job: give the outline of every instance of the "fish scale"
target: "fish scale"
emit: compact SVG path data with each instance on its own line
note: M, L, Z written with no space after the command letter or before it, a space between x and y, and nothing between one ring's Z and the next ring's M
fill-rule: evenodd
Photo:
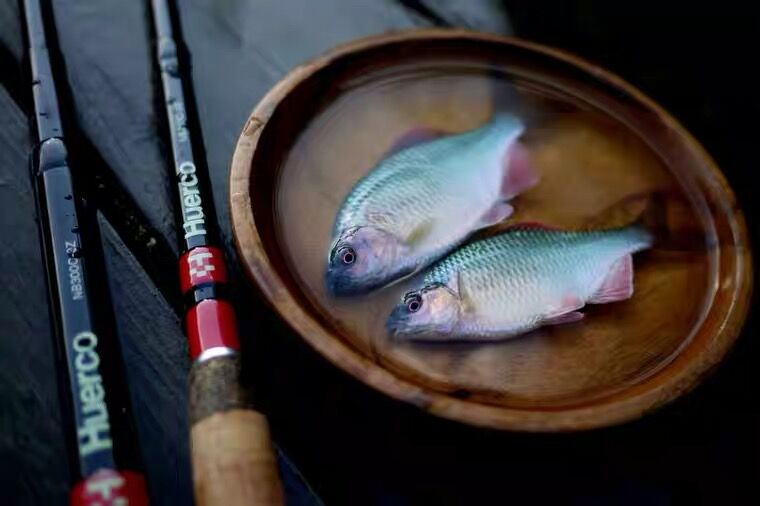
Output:
M634 226L603 231L571 232L529 228L514 230L467 245L435 264L423 278L423 286L440 285L457 286L467 314L460 324L459 331L471 334L492 335L525 331L536 327L551 313L561 307L562 301L569 297L577 298L581 306L588 301L600 287L614 263L619 259L649 246L652 239L646 230Z

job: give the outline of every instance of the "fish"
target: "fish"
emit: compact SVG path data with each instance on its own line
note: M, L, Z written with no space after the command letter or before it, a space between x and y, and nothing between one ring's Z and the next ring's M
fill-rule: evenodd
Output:
M580 321L584 316L580 309L587 304L605 304L629 299L634 294L632 254L652 247L652 234L639 223L617 228L594 231L561 231L541 225L513 226L503 233L470 243L436 263L425 272L417 286L404 294L387 319L386 328L393 339L414 341L496 341L518 336L540 327Z
M388 156L384 157L369 173L355 184L340 207L335 220L325 276L327 289L334 296L365 294L409 276L425 268L460 244L472 233L502 221L512 215L513 207L508 203L518 194L537 184L539 177L531 164L527 150L518 139L526 128L521 119L511 114L497 114L484 126L462 133L442 136L440 132L417 128L399 140Z

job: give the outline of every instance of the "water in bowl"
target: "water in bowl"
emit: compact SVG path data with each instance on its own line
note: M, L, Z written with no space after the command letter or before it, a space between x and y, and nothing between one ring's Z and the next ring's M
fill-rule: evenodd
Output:
M581 404L623 388L661 368L687 342L714 290L715 255L710 247L705 204L671 174L655 152L622 123L580 98L531 80L497 73L494 69L440 64L410 67L365 75L340 91L339 96L317 114L292 147L280 170L275 199L279 242L308 299L340 330L344 339L361 353L401 376L459 395L501 404L551 407ZM366 296L337 299L328 294L323 280L335 214L353 185L387 153L394 141L411 128L423 126L452 132L467 131L489 120L496 104L524 117L529 125L523 139L541 176L541 183L512 202L517 211L510 221L532 221L569 229L614 226L636 217L619 203L657 194L666 224L654 249L635 257L635 295L630 301L585 307L586 318L578 324L545 328L505 342L481 344L425 344L390 341L383 327L388 314L412 281L400 283Z

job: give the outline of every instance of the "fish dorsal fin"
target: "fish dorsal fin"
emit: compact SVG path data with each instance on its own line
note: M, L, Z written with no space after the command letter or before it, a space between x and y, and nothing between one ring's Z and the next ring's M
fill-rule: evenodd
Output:
M502 198L506 200L511 199L538 184L540 178L531 159L528 149L519 141L514 141L505 154L503 161L503 170L500 194Z
M448 134L448 133L442 130L426 127L418 126L410 129L400 136L391 146L386 153L385 156L386 157L413 146L419 144L437 139Z
M481 218L478 224L478 228L486 228L501 222L511 216L514 211L513 207L509 204L504 202L498 202L485 213Z
M431 231L433 226L433 222L430 218L417 224L409 233L406 237L405 241L408 246L412 247L421 242Z
M463 289L461 281L461 273L458 271L451 274L445 285L446 288L459 300L461 309L465 313L471 313L474 309L471 299L468 297Z
M459 272L456 272L451 275L447 281L446 285L452 293L461 298L460 287L460 276Z
M504 231L523 230L538 230L558 232L564 230L556 226L536 221L523 221L521 222L516 222L510 223L503 229Z

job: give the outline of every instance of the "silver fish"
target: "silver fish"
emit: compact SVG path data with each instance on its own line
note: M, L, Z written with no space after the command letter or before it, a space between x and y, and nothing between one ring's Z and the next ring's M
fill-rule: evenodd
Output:
M512 337L545 325L574 322L584 318L579 310L586 304L600 304L629 299L633 293L633 273L632 254L649 247L653 241L649 232L637 226L590 232L568 232L534 227L514 229L493 237L469 244L440 261L426 272L419 288L408 292L393 310L387 322L387 329L393 337L410 340L494 340Z
M507 202L519 193L536 184L538 179L529 162L526 151L517 140L524 130L523 121L512 115L502 114L494 117L489 123L468 132L442 137L398 150L380 161L377 166L354 186L342 205L336 218L326 274L326 285L333 295L343 295L365 293L391 283L424 268L453 249L474 231L501 221L509 216L513 209ZM410 144L408 137L399 144Z

